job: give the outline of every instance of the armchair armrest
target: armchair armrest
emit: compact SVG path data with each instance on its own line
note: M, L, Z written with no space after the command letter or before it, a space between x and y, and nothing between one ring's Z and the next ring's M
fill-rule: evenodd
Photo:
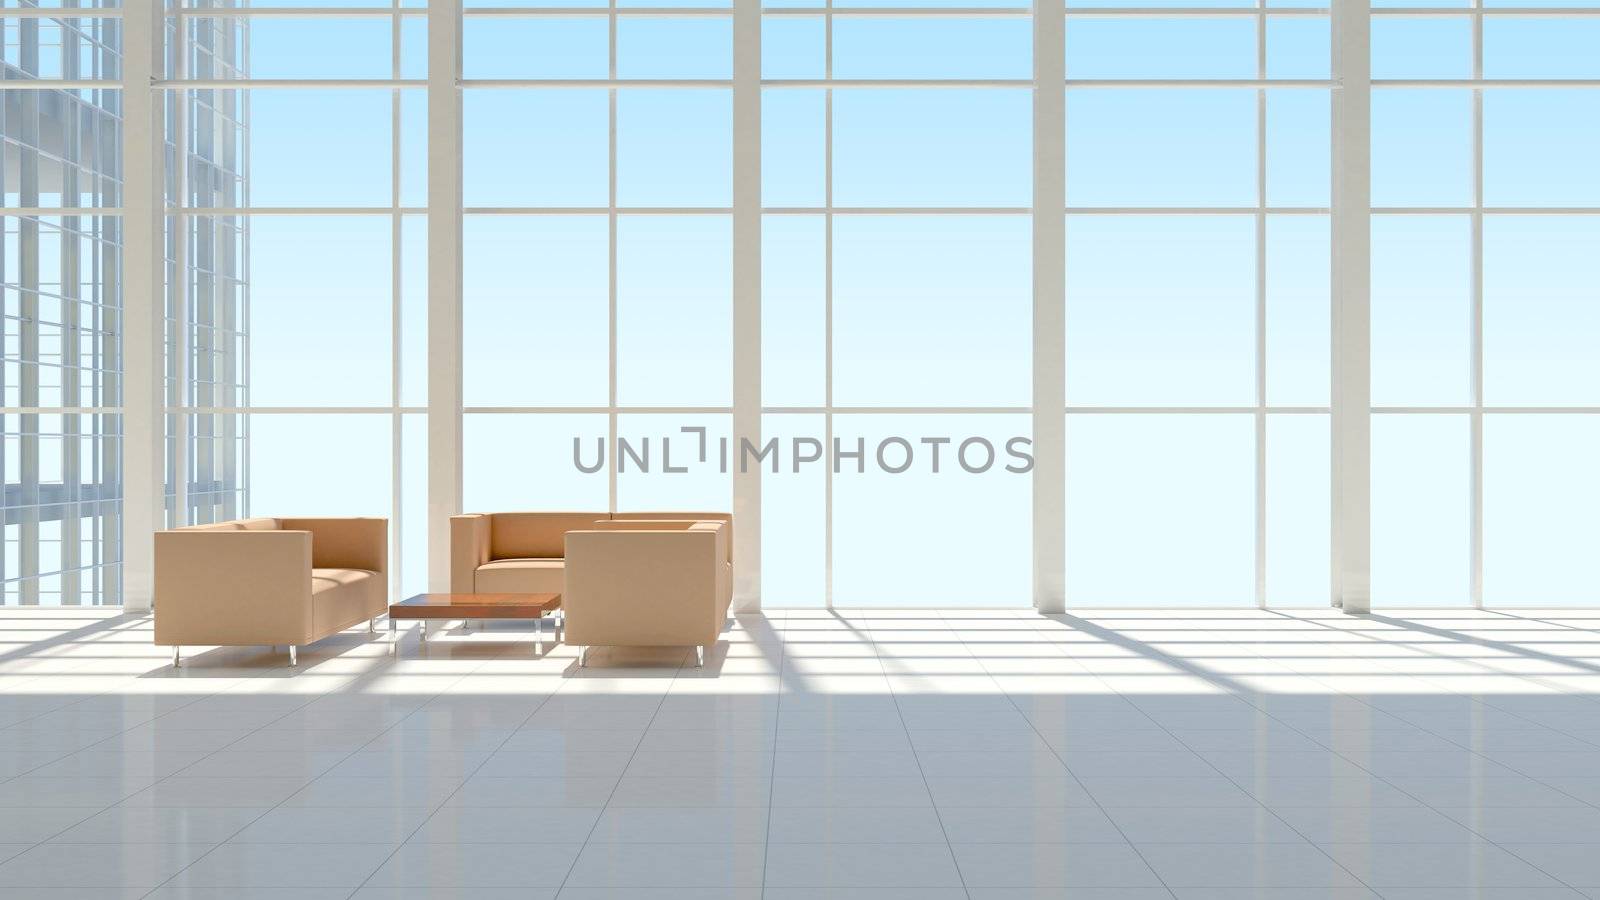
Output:
M450 516L450 589L452 593L475 593L475 578L477 568L488 562L490 557L490 517L484 513Z
M344 568L374 571L383 576L387 576L388 534L388 522L386 518L362 517L280 518L280 527L285 530L300 530L309 532L311 536L312 559L311 566L319 568Z
M298 644L307 642L312 631L311 582L313 537L307 530L266 530L242 531L178 530L155 534L155 644L162 645Z

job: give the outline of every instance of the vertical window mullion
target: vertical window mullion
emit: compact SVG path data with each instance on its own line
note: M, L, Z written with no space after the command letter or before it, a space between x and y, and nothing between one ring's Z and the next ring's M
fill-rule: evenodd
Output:
M1265 408L1267 404L1267 296L1266 289L1267 267L1266 257L1267 155L1267 91L1259 85L1256 89L1256 155L1255 268L1255 406L1254 419L1255 447L1254 580L1256 606L1263 609L1267 604L1267 432ZM1256 25L1256 75L1259 80L1267 79L1267 18L1265 14L1265 0L1257 0Z
M617 57L618 35L617 0L608 0L608 287L608 445L611 449L611 463L608 467L608 496L609 512L618 511L618 469L617 465L618 415L618 235L618 120Z
M1039 611L1053 614L1065 611L1066 528L1066 376L1065 371L1066 233L1066 132L1065 5L1063 0L1036 0L1033 9L1034 82L1032 235L1033 299L1032 343L1033 355L1032 420L1034 461L1032 477L1033 604Z
M732 432L735 443L748 438L756 447L762 444L762 251L761 144L761 0L733 0L732 170L732 389ZM748 472L740 465L732 471L732 511L742 524L733 534L734 554L741 562L735 574L733 605L735 610L753 612L761 607L761 467Z
M1371 555L1371 225L1370 8L1368 0L1336 0L1333 8L1334 72L1336 83L1332 137L1333 186L1332 207L1333 309L1332 398L1333 482L1333 542L1335 601L1347 614L1370 611Z
M834 90L831 85L833 74L834 25L833 0L825 0L824 19L824 129L824 317L825 337L824 360L824 459L831 461L834 436L834 418L833 369L834 349L833 326L834 264L833 122ZM824 564L825 606L833 609L834 508L835 466L830 462L826 473L824 502L825 534Z
M1483 0L1473 0L1472 31L1472 75L1474 82L1472 93L1472 177L1470 309L1470 385L1472 408L1470 419L1470 466L1471 478L1469 508L1470 562L1469 586L1471 603L1476 608L1483 607L1484 461L1483 375L1484 371L1484 295L1483 282L1484 224L1484 148L1483 37L1484 27Z
M448 591L450 563L449 516L462 512L462 179L461 51L462 13L460 0L429 0L428 27L428 435L428 494L429 590Z

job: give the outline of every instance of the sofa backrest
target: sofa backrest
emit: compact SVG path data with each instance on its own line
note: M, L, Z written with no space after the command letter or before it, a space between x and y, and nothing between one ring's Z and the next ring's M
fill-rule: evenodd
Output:
M592 529L596 521L613 520L635 520L718 521L726 524L728 535L728 562L732 563L732 514L722 512L632 512L609 514L605 512L513 512L489 514L489 559L556 559L564 557L565 532Z
M279 520L268 517L255 517L208 524L187 526L176 530L207 531L251 531L280 530Z
M490 513L490 559L534 558L539 559L563 558L566 531L590 529L596 521L610 518L606 512L535 512L531 513Z
M681 520L720 521L727 525L727 562L732 563L732 540L733 518L732 513L718 512L625 512L612 514L610 518L621 520Z

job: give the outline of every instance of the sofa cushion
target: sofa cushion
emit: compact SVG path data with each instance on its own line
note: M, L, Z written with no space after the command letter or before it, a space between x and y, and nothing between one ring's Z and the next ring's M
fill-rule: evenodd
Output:
M596 521L610 518L605 512L572 512L568 513L495 513L490 515L490 560L557 559L563 556L566 531L590 529Z
M475 578L475 589L477 593L560 593L564 591L564 560L559 558L517 558L494 560L477 568Z
M312 630L317 637L325 636L377 615L382 611L384 592L382 577L376 572L368 570L333 568L312 568L311 575Z

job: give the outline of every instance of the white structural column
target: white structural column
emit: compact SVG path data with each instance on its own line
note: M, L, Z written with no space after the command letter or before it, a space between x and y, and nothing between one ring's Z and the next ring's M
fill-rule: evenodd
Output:
M1064 0L1036 0L1034 7L1034 50L1033 285L1033 529L1033 603L1040 612L1064 611L1065 543L1065 190L1065 117Z
M122 305L123 309L122 412L123 586L125 608L129 611L149 610L154 602L154 533L164 526L165 447L163 361L162 206L157 103L152 86L158 25L156 0L125 0L123 11L123 54Z
M732 429L735 441L748 440L759 448L762 434L761 345L761 44L761 0L733 0L732 241L733 332ZM734 610L758 611L761 600L761 472L758 464L746 471L742 464L733 466L732 498L735 567ZM735 447L734 458L742 463L743 453Z
M461 0L429 0L428 27L428 254L428 574L429 590L449 590L449 517L462 511L462 385L461 368L462 318L462 148L460 76L461 70Z
M1332 244L1333 276L1333 395L1332 399L1334 603L1350 614L1370 611L1371 552L1370 255L1370 13L1368 0L1336 0L1333 9L1333 27L1335 78L1332 161L1333 169Z

